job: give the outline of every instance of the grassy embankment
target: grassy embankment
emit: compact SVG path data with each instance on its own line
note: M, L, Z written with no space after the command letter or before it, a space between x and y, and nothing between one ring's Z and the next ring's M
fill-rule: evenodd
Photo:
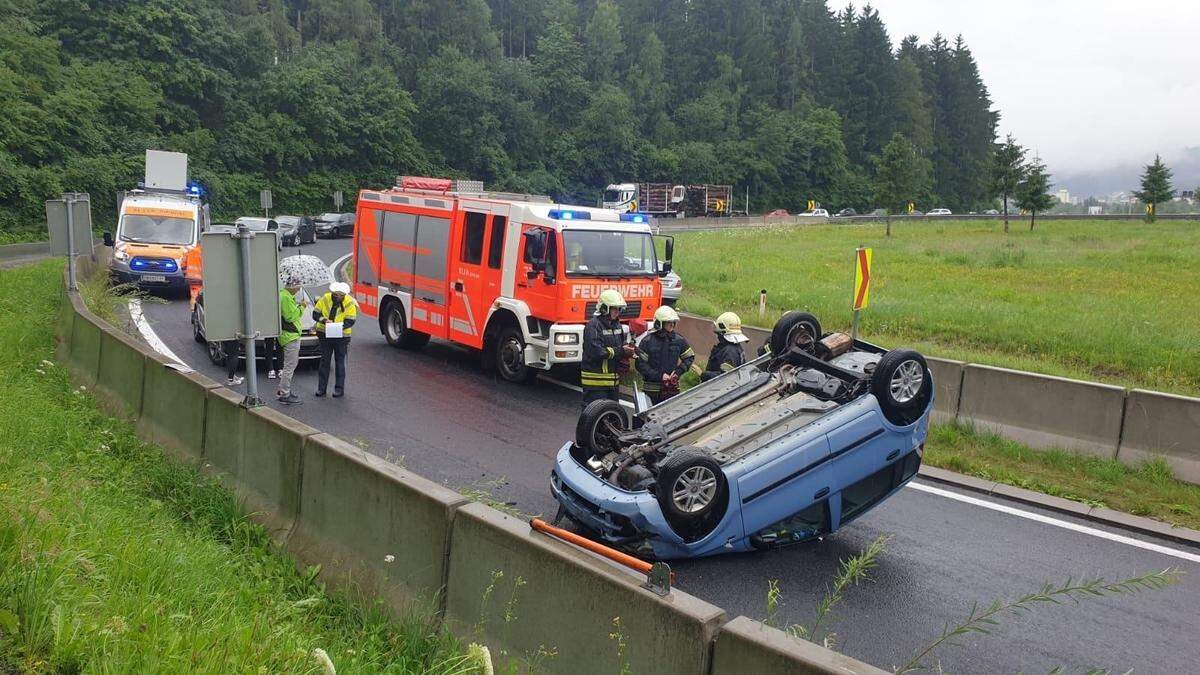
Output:
M60 263L56 261L0 273L0 465L0 672L218 672L325 673L313 650L325 650L339 672L471 672L463 646L435 626L427 615L392 621L378 608L360 606L339 595L326 595L313 570L298 572L293 562L273 547L263 529L249 522L230 493L189 467L166 461L159 449L141 442L127 425L100 413L86 390L72 387L63 368L49 362L53 352L52 330L59 291Z
M770 326L782 310L801 308L814 312L829 329L849 329L853 250L860 244L875 248L871 305L862 315L862 335L887 346L910 346L933 356L1200 396L1200 221L1164 221L1151 225L1130 221L1058 221L1039 223L1032 233L1019 220L1006 235L998 222L949 221L928 223L894 223L892 238L884 237L884 224L812 226L678 234L676 263L686 285L680 307L709 317L729 308L739 312L747 323ZM771 311L765 319L757 319L758 292L767 288Z
M829 329L848 329L853 250L858 244L874 247L872 304L863 316L863 336L882 344L914 346L929 355L1195 395L1200 391L1200 222L1045 222L1031 233L1017 222L1007 236L997 223L944 222L894 225L892 238L885 237L882 223L678 234L677 263L686 283L681 307L709 317L731 307L752 323L771 324L781 311L797 307L814 312ZM1042 451L959 426L940 426L931 431L926 461L935 466L1193 528L1200 529L1200 487L1176 481L1161 460L1135 467L1060 451ZM757 293L767 287L772 311L762 322L757 319Z

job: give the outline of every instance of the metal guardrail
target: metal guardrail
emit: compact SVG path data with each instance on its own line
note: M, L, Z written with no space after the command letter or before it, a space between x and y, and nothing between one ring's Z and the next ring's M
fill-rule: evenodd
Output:
M654 223L663 231L696 231L743 228L779 227L832 224L862 224L887 222L887 216L815 217L793 215L772 217L763 215L750 217L657 219ZM894 215L890 217L893 223L918 222L985 221L1003 221L1003 215L973 215L925 216ZM1139 221L1143 219L1142 214L1111 214L1095 215L1073 214L1043 215L1038 214L1037 221L1099 220L1104 221ZM1160 220L1200 221L1200 213L1190 214L1161 214L1156 217ZM1027 223L1029 217L1010 213L1009 219L1011 223Z

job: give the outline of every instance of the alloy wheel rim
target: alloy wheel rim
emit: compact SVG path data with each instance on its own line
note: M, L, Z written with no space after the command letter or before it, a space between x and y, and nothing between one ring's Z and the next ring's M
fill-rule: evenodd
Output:
M715 498L717 482L716 477L712 470L704 466L694 466L684 471L675 481L672 488L672 499L675 505L682 511L688 513L696 513L706 508Z
M909 360L904 362L897 368L890 381L890 389L893 399L899 403L907 403L913 400L920 391L924 381L924 376L920 364L914 360Z

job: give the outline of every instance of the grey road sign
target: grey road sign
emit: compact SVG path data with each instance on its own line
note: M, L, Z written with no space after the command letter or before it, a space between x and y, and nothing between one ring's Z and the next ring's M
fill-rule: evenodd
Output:
M333 193L333 200L335 208L335 211L340 211L343 205L343 192L339 190Z
M272 197L272 192L268 189L260 191L260 205L264 210L273 208Z
M76 255L91 255L93 251L92 226L89 195L85 193L66 193L62 199L46 201L47 222L49 231L52 255L63 256L68 255L72 244ZM70 231L67 224L71 225Z
M249 298L252 311L251 326L247 329L244 314L246 295L241 265L241 240L228 231L202 233L205 331L208 340L213 341L240 339L257 333L259 337L278 337L280 329L277 232L256 232L249 240Z

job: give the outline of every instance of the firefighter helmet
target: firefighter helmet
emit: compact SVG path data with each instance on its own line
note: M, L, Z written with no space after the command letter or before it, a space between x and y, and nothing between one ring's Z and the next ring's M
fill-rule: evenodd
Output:
M679 317L676 311L671 306L663 305L656 310L654 314L654 322L653 326L654 330L661 330L664 323L671 322L679 322Z
M596 315L604 315L608 314L611 308L625 308L627 304L621 293L615 289L605 289L600 295L597 306Z
M733 312L726 312L718 316L714 323L714 330L716 334L722 336L731 342L740 343L747 342L748 338L742 332L740 316Z

